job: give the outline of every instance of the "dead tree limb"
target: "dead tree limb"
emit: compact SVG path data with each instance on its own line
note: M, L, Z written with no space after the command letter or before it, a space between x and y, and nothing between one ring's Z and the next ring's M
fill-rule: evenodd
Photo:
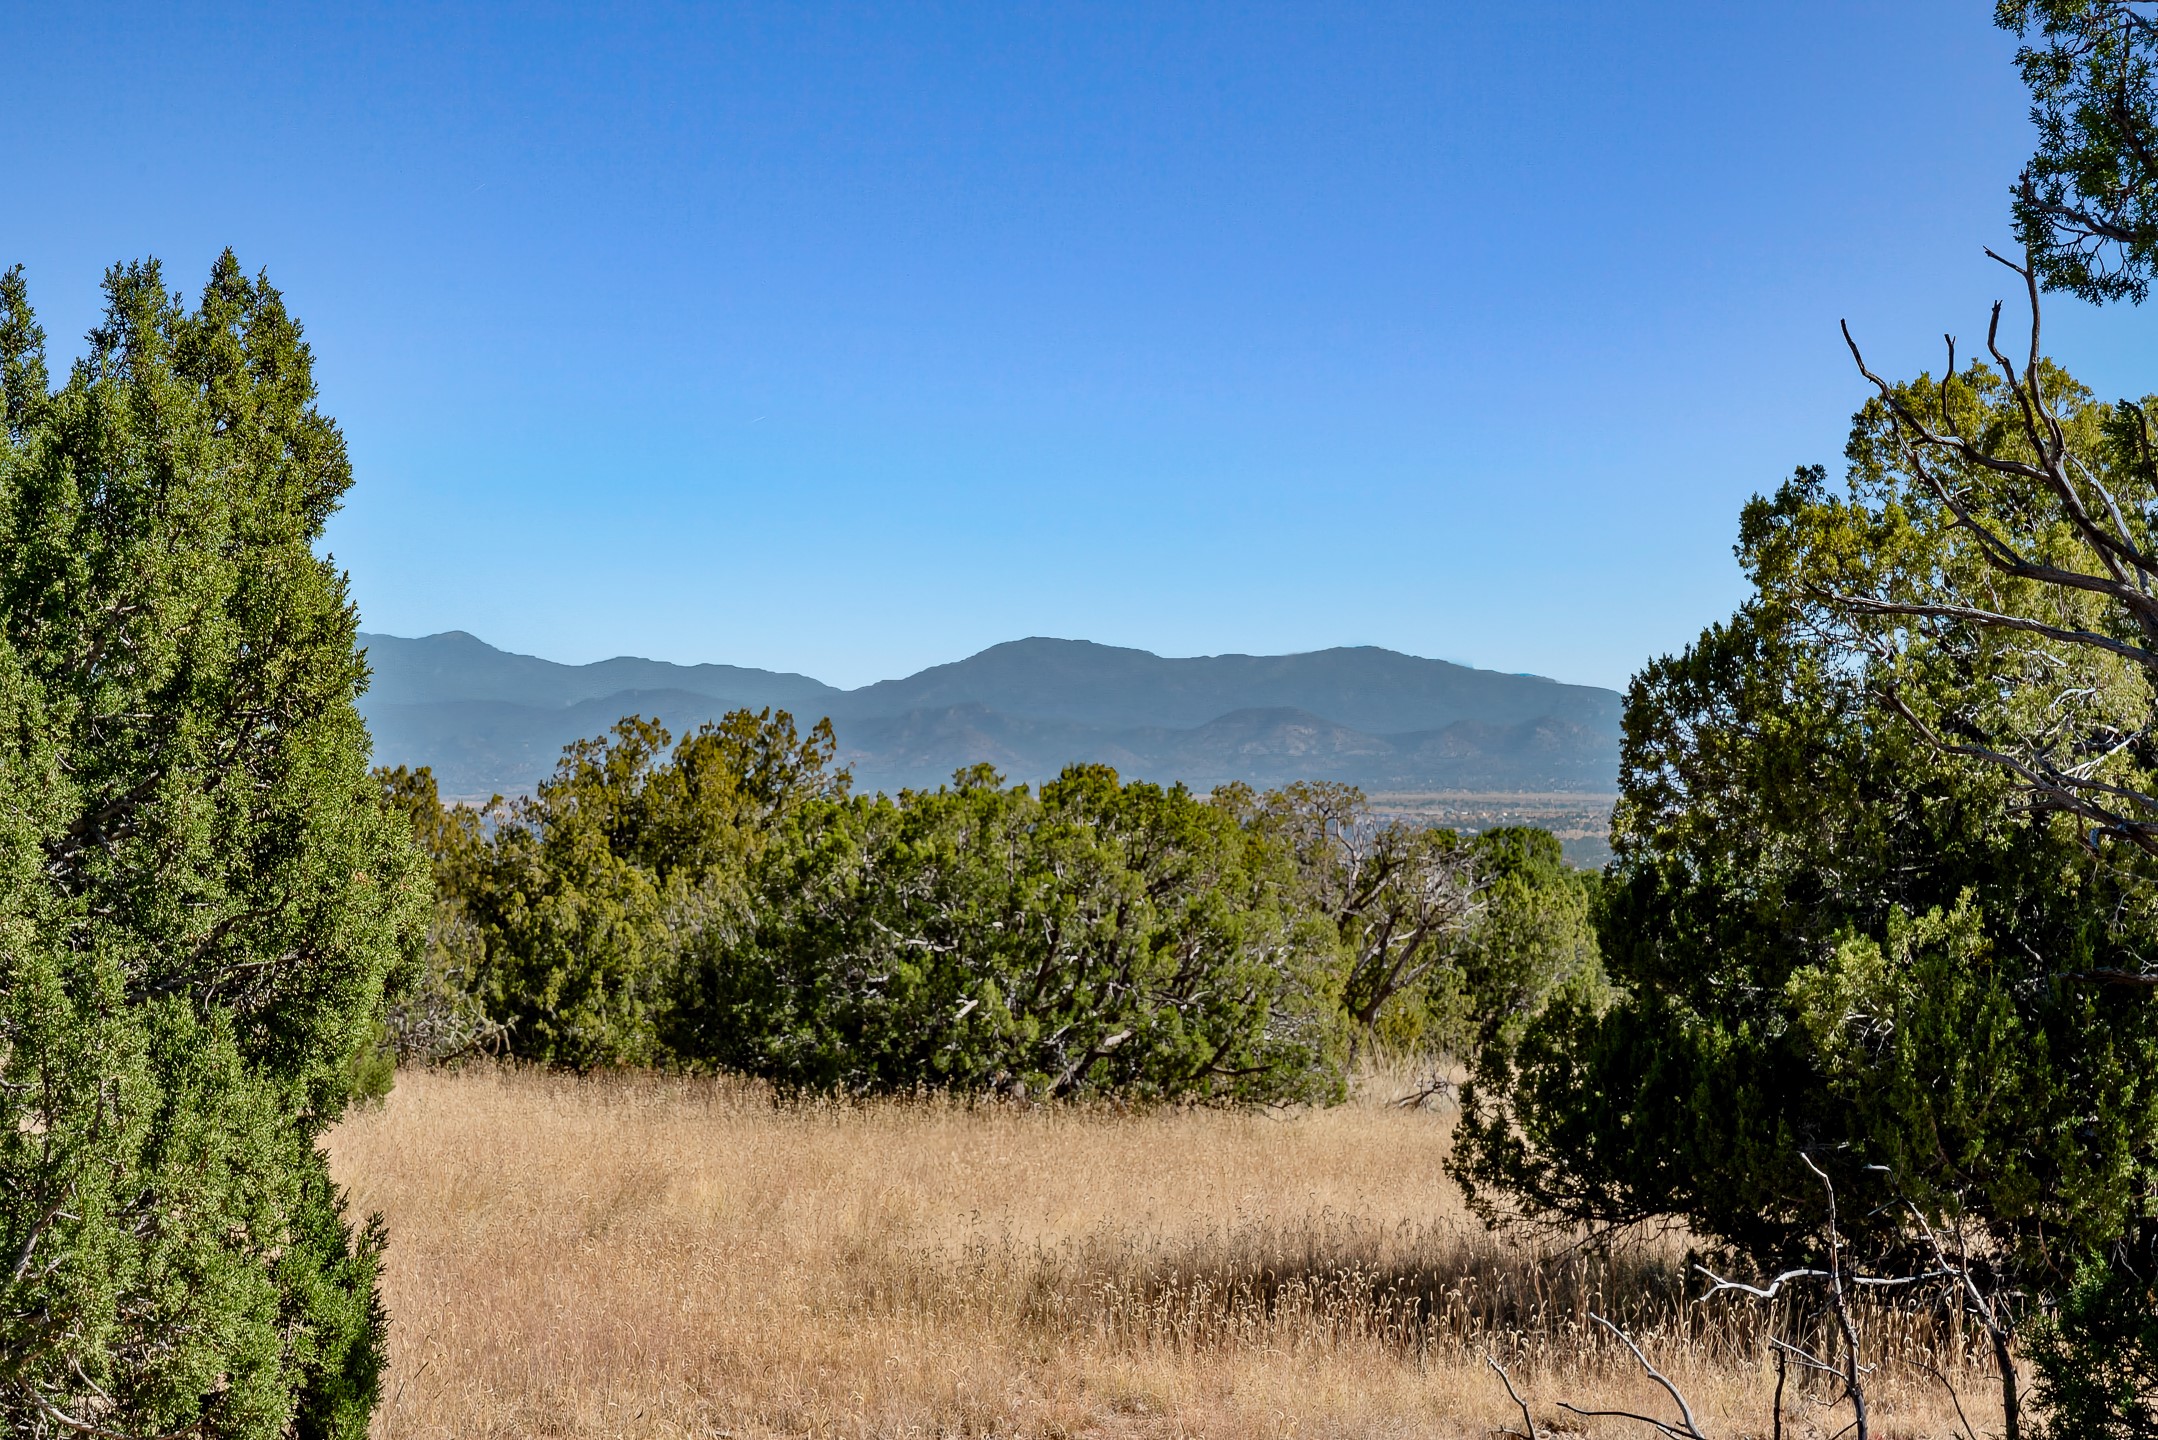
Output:
M1614 1410L1588 1410L1560 1401L1562 1407L1585 1418L1623 1418L1647 1425L1673 1440L1708 1440L1698 1425L1690 1404L1676 1384L1654 1367L1634 1340L1621 1328L1603 1316L1591 1313L1590 1318L1617 1338L1633 1356L1644 1373L1665 1391L1678 1409L1681 1419L1677 1425L1633 1412Z
M1505 1368L1488 1352L1485 1357L1488 1365L1499 1376L1509 1396L1520 1410L1523 1418L1526 1433L1521 1440L1541 1440L1526 1401L1517 1393ZM1510 1434L1515 1432L1500 1432Z
M1930 723L1896 687L1894 670L1920 636L1951 647L1970 645L1970 636L2028 637L2045 668L2063 671L2075 653L2126 664L2158 692L2158 548L2151 535L2148 456L2115 472L2101 454L2084 455L2045 380L2039 278L2028 258L2021 264L1988 250L1987 254L2019 277L2031 318L2022 357L2001 344L2002 305L1992 306L1984 349L2008 389L2003 422L1963 433L1950 397L1969 381L1957 374L1954 341L1930 406L1871 370L1847 324L1842 331L1855 367L1877 392L1912 500L1932 505L1992 574L2028 584L2055 603L2027 606L2005 601L1993 585L1963 585L1950 575L1892 572L1839 581L1815 577L1805 589L1846 630L1855 650L1877 662L1875 681L1886 702L1934 748L2005 770L2039 808L2070 814L2086 825L2089 840L2118 839L2158 856L2158 790L2141 778L2120 779L2114 757L2158 750L2158 728L2147 715L2113 715L2090 709L2094 689L2072 685L2057 698L2066 708L2044 723L1958 713ZM2035 518L1993 494L1992 485L2025 486L2040 509ZM2068 555L2047 546L2054 524L2074 542ZM2131 405L2125 409L2148 447L2147 420Z

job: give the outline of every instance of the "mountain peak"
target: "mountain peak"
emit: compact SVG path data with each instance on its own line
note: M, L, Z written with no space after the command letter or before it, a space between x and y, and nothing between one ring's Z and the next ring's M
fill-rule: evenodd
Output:
M451 794L525 790L550 771L563 743L602 732L625 712L651 714L679 733L732 708L785 708L805 724L828 715L864 789L937 783L965 764L987 759L1018 781L1047 778L1072 761L1100 760L1135 775L1207 786L1236 778L1267 785L1298 778L1342 779L1388 789L1609 790L1615 785L1620 696L1607 690L1478 669L1367 645L1272 656L1233 654L1176 658L1084 640L1035 635L994 645L966 658L845 692L805 676L722 665L684 666L626 656L576 667L497 650L464 631L415 639L364 634L377 682L364 702L382 763L434 764Z

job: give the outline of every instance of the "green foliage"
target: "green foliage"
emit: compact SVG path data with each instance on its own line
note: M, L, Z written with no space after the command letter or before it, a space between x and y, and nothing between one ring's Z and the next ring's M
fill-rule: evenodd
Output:
M2057 1433L2125 1433L2153 1397L2139 1361L2149 1293L2120 1260L2151 1232L2158 1174L2158 901L2158 657L2152 528L2158 492L2147 403L2103 403L2038 352L2035 283L2029 357L2012 359L1989 334L1989 362L1879 388L1853 422L1841 492L1813 468L1745 508L1739 548L1756 596L1733 622L1644 672L1629 695L1614 865L1600 905L1600 937L1622 998L1606 1012L1564 1003L1488 1057L1456 1141L1463 1176L1551 1214L1612 1222L1672 1214L1768 1263L1798 1257L1818 1243L1801 1151L1823 1158L1864 1217L1850 1228L1876 1258L1910 1241L1914 1216L1969 1238L1987 1281L2041 1307L2087 1265L2040 1340ZM2150 24L2132 5L2004 5L2004 23L2042 26L2050 49L2022 55L2040 103L2041 151L2019 205L2039 279L2098 297L2143 294L2152 256L2145 161L2120 150L2148 132Z
M1260 796L1241 786L1223 787L1211 799L1256 831L1289 848L1297 864L1299 905L1334 925L1338 942L1334 991L1351 1026L1351 1041L1376 1040L1392 1052L1461 1060L1510 1037L1561 992L1602 995L1602 972L1586 910L1596 877L1567 867L1559 839L1544 830L1505 826L1473 837L1376 817L1360 790L1335 783L1302 782Z
M385 1359L388 1319L379 1299L378 1276L387 1236L379 1216L370 1217L357 1237L346 1219L344 1198L320 1167L305 1172L287 1247L276 1263L284 1316L295 1337L291 1361L301 1377L291 1431L294 1440L357 1440L367 1434Z
M1937 895L1791 978L1787 992L1806 1040L1854 1120L1904 1152L1880 1157L1904 1170L1961 1169L2004 1270L2048 1294L2083 1260L2091 1263L2042 1341L2055 1434L2120 1433L2152 1399L2149 1374L2124 1367L2148 1333L2134 1298L2148 1293L2122 1261L2151 1229L2153 1145L2152 865L2158 862L2158 611L2149 592L2158 483L2146 403L2104 403L2039 354L2035 289L2028 359L2018 362L1989 344L1991 364L1880 389L1853 426L1848 490L1834 497L1814 472L1748 508L1741 550L1786 623L1807 632L1827 663L1858 677L1903 740L1922 739L1936 759L1978 762L2028 821L2003 838L2017 863L2013 891L1975 872L1959 896ZM2097 151L2148 133L2148 23L2121 4L2044 6L2052 52L2023 57L2077 104L2075 163L2110 164ZM2081 219L2055 207L2032 255L2040 277L2092 295L2142 294L2151 255L2149 234L2124 232L2106 245L2062 248ZM2145 231L2147 164L2129 161L2104 203ZM1936 1137L1897 1122L1933 1111L1943 1117ZM2013 911L2061 911L2034 935ZM2057 148L2068 134L2056 112L2042 142ZM1952 852L1914 851L1935 866Z
M1619 1000L1607 1009L1564 996L1512 1044L1488 1048L1466 1102L1454 1163L1485 1206L1505 1193L1538 1212L1607 1225L1678 1214L1702 1233L1772 1262L1812 1250L1820 1191L1797 1155L1831 1158L1859 1246L1901 1245L1900 1195L1935 1221L1963 1218L2002 1273L2042 1280L2147 1218L2158 1143L2158 1008L2146 992L2110 985L2154 940L2153 894L2127 861L2090 852L2071 825L2021 811L2008 776L1928 743L1902 712L1969 726L2024 702L2019 680L2032 652L1966 633L1906 634L1890 662L1835 642L1818 597L1864 576L1969 575L1968 532L1926 510L1913 485L1883 497L1879 415L1870 407L1855 423L1853 499L1833 499L1814 472L1747 510L1744 546L1758 598L1683 654L1648 665L1629 692L1612 867L1597 899L1597 929Z
M1910 1214L1964 1238L1981 1283L2033 1304L2152 1226L2158 1173L2158 1000L2140 978L2158 932L2158 896L2141 852L2099 846L2029 778L2049 764L2125 795L2148 787L2150 690L2137 664L2102 642L2128 623L2092 592L2048 577L2103 565L2045 477L2011 387L1976 366L1945 388L1923 378L1889 392L1899 406L1976 441L1999 465L1912 454L1881 401L1856 416L1842 495L1811 469L1745 511L1740 546L1756 595L1731 621L1643 671L1628 693L1614 861L1595 900L1598 938L1618 995L1607 1008L1566 997L1482 1057L1456 1140L1455 1167L1489 1209L1506 1195L1535 1213L1603 1224L1682 1216L1696 1232L1771 1265L1819 1253L1820 1189L1799 1158L1811 1154L1833 1174L1861 1263L1893 1264L1914 1245ZM2058 1434L2109 1433L2095 1419L2148 1379L2135 1369L2143 1292L2106 1266L2084 1272L2039 1349ZM2099 405L2054 368L2040 367L2041 382L2060 412L2056 443L2073 449L2140 525L2152 490L2137 407Z
M2001 763L2044 794L2037 799L2119 829L2106 815L2135 815L2108 786L2133 791L2158 756L2142 645L2148 620L2116 598L2113 573L2125 554L2149 551L2158 484L2142 405L2101 403L2056 366L2040 360L2023 385L2011 386L1998 366L1973 365L1941 382L1928 376L1890 387L1858 413L1847 448L1849 483L1833 494L1819 470L1802 471L1770 498L1755 498L1742 519L1741 552L1765 597L1820 634L1825 655L1858 666L1882 706L1940 743ZM1968 439L1973 451L1914 444L1913 420ZM2119 516L2101 531L2076 522L2091 507ZM2051 421L2027 424L2032 394L2042 395ZM2087 494L2063 499L2061 475L2077 475Z
M666 729L635 716L624 719L607 739L572 744L553 777L527 800L492 807L493 833L482 840L480 817L468 811L434 822L422 802L411 802L418 825L434 833L450 912L438 917L437 938L447 973L467 976L484 1012L519 1057L577 1069L659 1063L669 1058L654 1028L687 944L714 927L725 928L741 912L747 868L791 815L803 805L844 795L848 777L830 767L835 744L827 721L800 736L788 714L739 711L672 744Z
M1288 853L1182 789L1123 782L1107 767L1079 766L1041 789L1005 788L985 767L961 774L953 787L886 798L825 801L804 810L752 871L750 915L737 927L712 927L688 969L666 1033L677 1054L803 1087L869 1091L931 1086L969 1090L1004 1086L1046 1096L1110 1093L1143 1099L1298 1100L1331 1098L1341 1090L1339 1016L1328 986L1332 933L1294 910L1295 871Z
M2152 166L2158 143L2158 87L2154 87L2154 56L2158 56L2158 20L2140 0L1998 0L1997 23L2030 41L2018 50L2017 64L2031 93L2039 146L2014 189L2016 231L2044 283L2094 301L2144 298L2158 253L2158 173Z
M1548 831L1526 827L1499 827L1479 834L1468 844L1469 861L1481 884L1479 913L1451 948L1448 964L1438 973L1428 1003L1435 1043L1452 1058L1474 1060L1491 1051L1495 1057L1517 1043L1525 1027L1559 1001L1596 1012L1608 1004L1608 986L1590 914L1602 875L1566 866L1561 841Z
M919 1089L1266 1103L1337 1098L1355 1037L1370 1034L1464 1051L1513 1030L1557 993L1599 986L1582 882L1541 832L1500 832L1468 843L1448 832L1374 822L1360 793L1312 785L1260 797L1240 786L1203 798L1079 765L1035 794L978 765L939 790L852 798L826 723L802 737L787 714L737 712L670 747L667 732L636 717L567 750L554 778L527 802L445 810L427 771L378 771L381 800L434 857L438 898L424 969L388 1022L404 1059L449 1061L486 1042L547 1065L720 1067L764 1077L786 1088L867 1092ZM1478 865L1489 866L1492 904L1482 905Z
M378 1020L373 1022L348 1057L345 1068L345 1090L351 1103L362 1107L379 1106L394 1088L397 1052L393 1037L386 1023Z
M2046 1434L2056 1440L2145 1440L2158 1436L2158 1289L2154 1289L2148 1257L2138 1266L2117 1255L2109 1260L2092 1260L2077 1275L2054 1311L2034 1327L2027 1350L2036 1372L2032 1396L2047 1416Z
M379 1236L352 1237L314 1139L344 1106L388 979L410 960L427 900L423 858L373 801L355 698L366 681L342 574L313 550L351 476L340 435L315 407L310 355L276 291L225 255L193 311L168 292L154 263L109 272L106 316L64 385L52 390L18 270L0 288L0 924L0 1413L11 1432L363 1435L382 1349L373 1287Z
M501 1055L508 1033L488 1015L478 992L481 944L465 905L474 892L487 849L480 812L468 806L444 807L431 769L398 767L374 770L378 800L386 812L406 826L433 870L435 900L425 942L412 973L393 989L380 1028L380 1044L371 1055L399 1063L452 1064L482 1053ZM379 1058L362 1063L379 1066Z
M1356 1042L1382 1033L1394 1045L1420 1038L1429 990L1445 970L1454 946L1476 916L1479 885L1470 851L1452 831L1375 820L1361 791L1341 784L1303 782L1255 798L1240 788L1224 792L1222 806L1286 848L1294 857L1303 907L1333 923L1340 952L1339 977L1334 987Z

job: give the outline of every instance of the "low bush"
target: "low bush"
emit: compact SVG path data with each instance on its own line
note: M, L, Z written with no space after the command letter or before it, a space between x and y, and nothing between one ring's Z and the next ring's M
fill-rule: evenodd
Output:
M1350 787L1305 785L1263 795L1235 786L1208 797L1082 764L1035 791L976 766L939 789L855 797L826 723L802 734L786 713L742 711L681 739L636 716L567 750L554 776L525 801L445 809L426 771L378 771L383 798L434 856L438 901L423 975L388 1015L393 1047L403 1059L439 1062L485 1050L570 1069L631 1065L739 1071L794 1089L872 1093L918 1089L1160 1101L1299 1103L1337 1099L1359 1043L1454 1055L1510 1030L1561 991L1600 993L1600 972L1586 925L1586 879L1561 864L1555 839L1536 831L1499 831L1477 838L1385 821Z

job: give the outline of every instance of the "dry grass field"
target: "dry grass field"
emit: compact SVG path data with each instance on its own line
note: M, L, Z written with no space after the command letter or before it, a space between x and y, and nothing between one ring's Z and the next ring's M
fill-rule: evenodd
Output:
M1520 1421L1482 1355L1497 1352L1530 1392L1538 1424L1560 1434L1643 1435L1641 1427L1569 1418L1556 1399L1669 1413L1655 1391L1587 1330L1592 1308L1624 1317L1688 1390L1712 1436L1767 1434L1772 1375L1750 1314L1715 1314L1677 1299L1677 1246L1650 1247L1605 1264L1485 1232L1441 1175L1446 1118L1367 1100L1317 1114L1120 1113L917 1102L783 1106L743 1084L407 1072L384 1108L352 1116L332 1137L336 1168L360 1207L388 1218L392 1363L378 1437L599 1436L1484 1436ZM1930 1317L1885 1317L1875 1341L1887 1355L1876 1383L1877 1436L1956 1434L1946 1391L1910 1360L1935 1337ZM1784 1433L1828 1436L1849 1418L1793 1379ZM1964 1400L1981 1432L1989 1416L1983 1377L1965 1375Z

